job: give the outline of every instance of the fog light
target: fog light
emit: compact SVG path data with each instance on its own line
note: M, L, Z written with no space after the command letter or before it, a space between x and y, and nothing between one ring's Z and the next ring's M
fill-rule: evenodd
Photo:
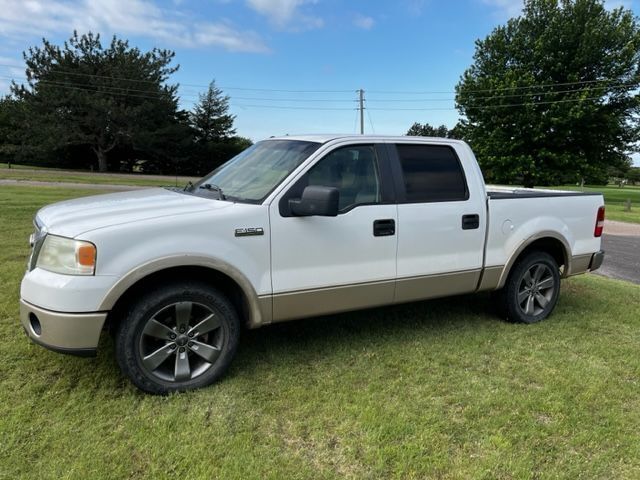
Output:
M39 336L41 335L41 325L39 320L35 314L30 312L29 317L29 321L32 329L35 334Z

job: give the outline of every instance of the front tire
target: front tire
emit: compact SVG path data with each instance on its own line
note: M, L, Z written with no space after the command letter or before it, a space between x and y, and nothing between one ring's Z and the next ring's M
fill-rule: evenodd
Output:
M239 343L240 323L237 313L227 298L211 286L197 282L180 282L164 286L144 295L131 306L127 316L119 325L116 332L115 347L116 359L122 371L139 389L152 394L163 394L200 388L212 384L227 371Z
M560 288L560 278L558 265L554 258L547 253L539 251L532 251L519 260L510 273L505 286L501 292L499 298L501 310L509 321L529 324L539 322L547 318L554 309L558 299Z

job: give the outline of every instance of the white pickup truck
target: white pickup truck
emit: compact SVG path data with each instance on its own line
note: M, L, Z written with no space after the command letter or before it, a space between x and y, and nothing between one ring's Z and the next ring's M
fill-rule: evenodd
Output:
M470 146L460 141L419 137L310 135L280 137L261 141L186 189L152 189L80 198L45 207L37 213L28 268L21 286L21 323L32 341L59 352L95 355L102 329L109 324L115 335L115 355L122 370L139 389L155 394L206 386L225 373L235 353L242 327L254 328L281 321L430 298L495 290L506 319L530 324L548 317L558 300L561 278L597 269L602 264L601 237L604 220L603 198L599 194L487 187Z

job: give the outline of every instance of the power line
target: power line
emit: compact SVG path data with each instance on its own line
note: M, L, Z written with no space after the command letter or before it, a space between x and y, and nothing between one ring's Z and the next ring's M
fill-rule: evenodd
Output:
M74 86L66 84L61 84L53 82L49 82L41 81L45 84L53 84L54 87L66 89L108 95L114 95L138 98L157 99L162 98L160 93L153 96L149 95L142 95L123 92L104 91L87 86ZM231 104L236 107L247 108L289 109L296 110L324 110L328 111L333 110L358 110L354 108L322 107L284 106L278 105L237 104L231 98Z
M536 88L552 87L574 85L600 83L609 83L620 80L616 79L601 79L599 80L589 80L570 82L565 82L541 84L537 84L525 86L504 87L485 89L481 89L467 90L468 93L481 93L514 90L518 90ZM457 93L450 91L407 91L375 90L368 90L369 93L392 94L413 94L417 95L438 94L444 94ZM637 78L635 82L637 84Z
M554 101L533 102L497 105L471 106L464 107L467 109L475 109L482 110L502 108L512 107L529 106L564 103L578 102L590 100L597 100L602 99L601 95L596 97L590 97L575 99L554 100ZM432 111L457 110L457 108L370 108L370 110L389 111Z
M97 85L73 82L68 82L49 80L39 80L38 84L66 87L91 91L105 92L129 95L130 92L134 92L129 96L134 96L142 98L161 98L169 92L155 92L153 91L106 85ZM340 99L332 98L328 99L282 98L244 97L238 97L234 96L230 99L239 100L264 101L279 102L321 103L352 103L356 101L352 99ZM192 100L199 100L200 96L186 95L180 92L180 97ZM0 76L0 79L14 80L17 77L10 77Z
M354 90L332 90L324 89L312 90L290 89L253 88L242 87L217 86L218 88L228 90L267 92L294 93L352 93ZM123 77L112 76L71 71L62 69L54 69L49 73L56 74L60 74L116 80L120 80L138 83L158 84L156 81L140 79L134 79ZM201 88L208 88L209 84L205 85L201 84L192 84L184 83L183 86ZM0 67L13 68L17 68L17 65L4 64L0 64Z
M472 100L487 100L509 98L517 97L554 95L568 93L579 93L586 92L593 93L594 90L601 90L607 88L637 88L640 84L640 82L632 85L620 83L605 86L565 90L561 90L541 92L530 92L514 94L498 95L476 97ZM374 102L397 103L435 102L447 102L456 101L455 97L451 98L421 99L412 98L412 99L370 99L367 101Z
M481 93L542 88L575 85L601 84L600 83L629 87L638 86L638 81L637 79L630 84L621 83L619 79L600 79L598 80L588 80L569 82L550 83L536 84L524 86L503 87L484 89L479 89L467 90L468 93ZM289 93L353 93L354 90L342 90L320 89L315 90L293 89L256 88L244 87L218 86L218 88L225 90ZM69 71L69 70L58 69L51 72L53 74L61 74L126 81L137 83L142 83L157 84L156 81L86 73ZM368 93L412 95L427 95L446 94L457 93L453 91L412 91L390 90L368 90ZM185 87L208 88L210 85L181 83L177 82L179 87ZM6 64L0 64L0 67L11 68L16 68L16 65ZM526 94L511 95L518 96Z
M54 82L42 80L39 83L65 89L110 95L116 95L137 98L159 99L167 94L160 92L148 92L144 95L134 93L109 90L108 86L100 86L76 84L75 85L63 82ZM363 131L364 99L364 91L357 91L362 94L362 101L358 108L338 107L321 107L299 106L269 105L247 104L238 104L231 97L231 104L236 107L247 108L281 109L296 110L323 110L325 111L354 110L360 111L361 131ZM466 106L467 109L476 109L483 110L500 108L568 103L602 99L602 96L567 99L547 101L533 101L522 103L516 103L497 105L476 105ZM447 111L458 110L454 107L450 108L445 107L439 108L430 107L426 108L395 108L365 107L369 110L388 111ZM247 100L259 100L252 97L241 97ZM120 87L111 87L117 90L124 90ZM289 101L304 101L301 99L299 100L291 99ZM9 77L4 77L0 76L0 78L12 79ZM106 92L103 88L107 88Z
M359 110L355 108L343 108L337 107L333 108L327 107L301 107L291 106L269 105L243 104L236 104L231 102L233 106L237 107L246 108L255 108L278 109L305 110L316 110L339 111L348 111Z
M367 108L367 114L371 128L372 133L374 134L376 133L375 130L372 120L372 119L369 108L368 110Z

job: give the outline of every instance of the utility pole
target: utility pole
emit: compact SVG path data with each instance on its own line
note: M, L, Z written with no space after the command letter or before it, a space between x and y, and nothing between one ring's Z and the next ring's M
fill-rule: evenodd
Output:
M363 88L358 90L359 96L359 101L360 121L360 134L364 136L364 92Z

